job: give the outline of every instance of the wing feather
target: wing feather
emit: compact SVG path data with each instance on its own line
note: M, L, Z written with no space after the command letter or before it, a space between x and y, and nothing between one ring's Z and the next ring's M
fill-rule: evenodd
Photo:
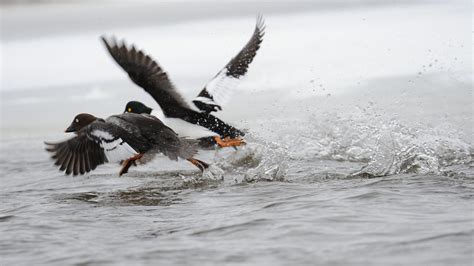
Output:
M136 49L133 45L129 48L123 40L118 43L114 37L108 39L102 36L102 40L113 59L126 71L133 82L142 88L152 96L166 114L172 114L177 107L189 108L189 106L178 92L166 73L157 62L140 50Z
M246 74L250 64L253 60L263 40L265 26L262 16L258 16L256 26L251 38L238 54L230 60L230 62L209 82L193 101L196 107L203 111L208 113L210 112L222 110L222 106L230 100L233 92L241 78Z
M79 166L78 168L81 175L85 174L85 163L84 154L85 156L84 148L85 144L84 143L80 143L78 147L78 152L77 150L79 157Z
M91 156L92 156L89 151L88 153L88 143L85 143L84 146L84 152L83 150L84 158L84 170L86 174L88 171L92 170L91 164L88 162L91 160Z
M139 153L120 137L109 132L104 129L99 128L92 130L88 133L90 137L96 141L103 150L106 157L109 162L119 162L126 159L130 158L139 154Z
M61 162L57 161L57 164L61 165L60 170L60 171L64 171L66 170L70 160L72 156L72 153L67 153L65 156L63 161Z
M66 175L70 175L72 173L73 169L73 167L75 159L75 152L72 148L71 150L71 156L68 162L66 169Z
M46 143L46 150L52 154L51 158L55 160L55 165L59 166L59 171L65 171L65 175L75 175L84 174L93 170L99 165L103 164L110 161L119 161L129 159L139 153L128 143L123 140L119 133L126 134L116 126L109 123L101 122L94 122L77 133L79 134L73 138L57 143Z

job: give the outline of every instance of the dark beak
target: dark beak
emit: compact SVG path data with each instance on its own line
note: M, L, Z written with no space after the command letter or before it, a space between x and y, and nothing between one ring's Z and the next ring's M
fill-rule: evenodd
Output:
M70 125L65 131L67 133L71 132L75 132L76 131L74 127L72 126L74 125Z

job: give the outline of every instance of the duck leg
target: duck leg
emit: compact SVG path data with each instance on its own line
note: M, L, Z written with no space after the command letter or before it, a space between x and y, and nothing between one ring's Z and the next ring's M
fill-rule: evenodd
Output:
M201 170L201 172L202 172L209 167L209 164L206 163L200 160L192 158L188 158L190 159L186 159Z
M219 136L215 136L214 139L217 144L221 147L234 147L234 148L238 146L244 145L246 144L245 141L238 137L233 139L232 139L229 137L227 137L223 139Z
M120 176L128 172L129 168L133 165L136 165L135 161L138 160L144 156L142 155L144 154L140 153L135 156L130 158L123 161L122 168L119 173L119 177Z

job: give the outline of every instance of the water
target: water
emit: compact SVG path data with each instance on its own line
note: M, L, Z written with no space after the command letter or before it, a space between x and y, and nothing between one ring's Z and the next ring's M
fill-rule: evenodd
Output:
M291 160L284 181L234 182L232 171L226 172L225 181L199 180L199 173L135 170L125 177L118 178L115 173L117 169L110 169L109 173L72 178L57 174L38 145L31 152L32 140L28 146L17 145L7 151L11 158L7 163L2 159L2 168L10 175L2 177L1 210L2 259L5 264L148 264L162 263L207 264L284 264L288 263L305 264L384 264L469 265L472 260L472 201L474 186L472 165L456 166L454 172L444 175L422 174L399 174L376 178L349 177L350 173L360 168L361 164L312 158L305 161ZM28 164L18 159L26 153L39 158L28 160Z
M152 265L160 264L217 265L471 265L474 260L474 154L472 124L472 75L470 39L459 21L470 21L471 13L461 12L460 5L425 4L378 7L362 6L355 9L312 11L299 14L267 13L268 28L264 44L239 92L220 117L248 130L247 145L236 150L230 149L202 151L197 158L213 163L214 171L223 170L223 181L210 174L203 176L188 162L171 162L163 156L148 164L132 168L128 174L118 178L119 165L103 165L87 176L71 177L58 172L44 150L43 141L55 141L69 137L61 133L77 112L87 111L104 117L121 111L128 100L138 99L153 107L153 101L142 91L134 87L107 57L97 40L103 28L87 29L77 35L59 27L53 30L67 33L51 37L36 31L41 38L25 41L20 27L2 43L7 61L2 87L2 130L0 166L0 257L2 265ZM206 58L207 65L195 69L209 50L232 54L233 49L211 47L217 37L208 35L212 25L223 25L217 35L238 49L250 28L230 32L227 25L247 25L252 16L133 29L115 29L159 57L188 100L199 90L186 89L206 82L205 78L219 69L223 55ZM62 54L71 50L78 51L70 57L75 64L64 62ZM201 52L184 45L190 37ZM40 63L47 54L49 65ZM61 80L49 78L62 73ZM24 18L10 16L7 21Z
M131 170L129 174L118 178L118 165L107 165L84 177L67 177L56 171L43 148L42 140L56 138L56 135L2 140L2 182L0 223L2 243L1 251L4 264L85 264L152 265L158 262L166 264L317 264L338 265L342 264L387 265L404 264L427 265L468 265L472 262L474 173L472 144L462 138L462 126L426 128L418 121L416 129L403 126L399 120L374 119L377 112L374 107L370 114L340 113L335 117L330 109L327 114L310 114L307 119L292 117L265 122L265 129L248 135L248 145L236 151L232 149L201 152L200 156L224 171L224 181L204 177L185 162L172 163L163 158ZM247 123L258 129L259 119L255 117ZM300 108L305 109L304 103L299 102ZM444 122L437 116L434 121Z

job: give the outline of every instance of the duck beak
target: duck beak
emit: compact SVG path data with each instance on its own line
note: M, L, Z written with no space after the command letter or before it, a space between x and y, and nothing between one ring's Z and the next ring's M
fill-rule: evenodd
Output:
M74 125L70 125L65 131L66 133L75 132L76 131L74 127L72 126Z

